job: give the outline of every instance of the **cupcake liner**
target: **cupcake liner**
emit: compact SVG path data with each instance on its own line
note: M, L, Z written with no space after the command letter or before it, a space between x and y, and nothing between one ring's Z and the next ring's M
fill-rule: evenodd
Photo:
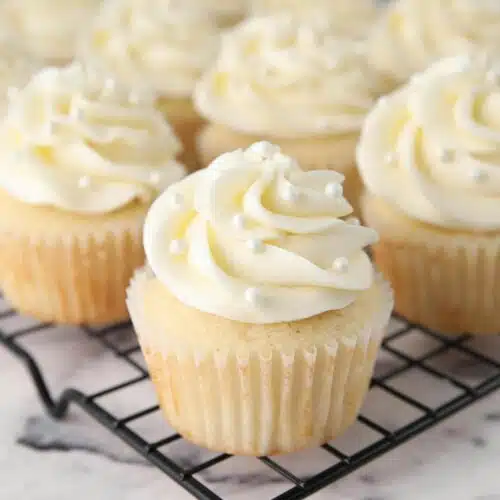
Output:
M258 141L265 140L280 146L283 152L297 160L304 170L316 170L329 169L342 173L345 177L344 186L344 195L353 207L354 215L360 216L359 201L363 189L363 185L356 166L355 151L357 140L357 136L335 137L321 137L290 140L276 137L263 137L240 134L220 126L209 124L202 128L197 140L198 155L202 164L206 166L223 153L241 148L245 148Z
M122 220L102 222L97 216L94 223L78 224L76 216L74 226L65 223L59 228L57 216L52 227L50 218L45 218L46 229L31 227L25 214L21 213L21 218L26 223L0 222L0 286L6 299L19 311L43 321L70 324L99 324L127 320L128 316L125 300L126 288L134 270L143 265L144 257L142 246L142 224L146 209L141 208Z
M366 222L380 233L380 241L373 249L375 259L379 268L391 283L395 292L395 310L410 321L439 332L453 334L471 333L476 334L495 334L500 333L500 234L454 232L418 223L394 212L373 196L366 196L362 202Z
M321 444L335 438L353 423L365 398L380 342L389 318L393 299L387 286L382 286L383 304L372 317L368 316L356 337L332 338L327 344L300 349L292 349L271 347L267 350L234 352L221 346L210 350L187 348L167 338L160 325L156 325L145 315L143 287L151 278L149 272L141 270L135 275L128 292L128 306L165 417L175 429L187 439L198 445L214 450L234 454L256 456L282 454Z

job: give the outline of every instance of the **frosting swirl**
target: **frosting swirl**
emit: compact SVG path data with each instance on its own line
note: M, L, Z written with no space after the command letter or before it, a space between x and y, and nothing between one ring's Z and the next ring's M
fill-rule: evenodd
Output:
M400 0L388 7L386 14L373 31L369 45L372 49L371 57L376 65L400 81L404 81L414 73L425 69L433 62L443 57L454 56L479 50L489 50L496 51L500 45L500 3L496 0L441 0L437 1L407 0Z
M178 98L189 98L200 75L215 59L219 41L219 31L212 16L202 9L193 7L188 0L112 0L104 3L88 37L82 44L81 53L86 65L102 72L109 74L131 88L147 87L160 95Z
M382 80L369 66L361 45L352 41L339 40L332 35L329 24L322 22L304 22L284 16L253 18L243 23L225 36L221 52L215 65L200 81L195 91L195 102L200 112L213 122L221 124L239 132L289 138L348 133L359 130L366 114L384 87Z
M0 187L16 198L31 204L46 205L81 213L100 213L112 211L139 199L149 203L164 187L184 176L184 168L174 160L181 148L169 125L155 108L152 100L123 94L110 79L103 85L84 71L80 65L75 64L63 69L47 68L36 74L23 90L11 97L6 118L0 129Z
M182 302L199 310L238 321L253 323L271 323L304 319L327 311L341 309L354 302L359 293L373 285L373 266L362 248L376 241L376 232L358 225L358 220L342 219L353 211L342 195L343 176L333 171L304 171L290 158L280 153L279 148L268 143L256 143L245 151L239 150L222 155L207 168L168 188L152 206L146 220L144 234L144 245L149 264L156 277Z
M448 228L484 230L500 230L500 61L493 62L483 57L460 56L440 61L415 78L405 87L380 101L367 118L358 148L358 164L367 188L376 195L381 196L412 218Z
M74 56L79 36L87 27L98 8L102 0L3 0L0 4L0 16L3 20L2 24L6 26L11 34L27 52L43 59L58 60L69 60Z
M261 0L250 0L251 11L257 15L266 15L280 13L286 13L302 19L306 16L320 16L328 18L332 25L336 34L343 36L358 37L362 37L366 36L374 21L377 19L379 12L373 0Z

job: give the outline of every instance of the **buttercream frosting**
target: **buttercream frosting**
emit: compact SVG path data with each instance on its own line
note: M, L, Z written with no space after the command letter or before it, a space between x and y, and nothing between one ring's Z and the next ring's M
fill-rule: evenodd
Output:
M376 65L393 76L397 80L404 81L416 72L422 71L435 61L443 57L454 56L481 50L490 50L497 51L500 44L500 2L493 0L399 0L388 7L387 11L373 31L369 41L371 56Z
M199 8L193 8L189 0L110 0L104 4L81 48L81 53L86 65L104 73L109 74L132 88L148 87L162 96L177 98L189 98L200 75L215 59L219 42L219 30L213 17L209 12Z
M303 21L286 16L273 16L249 19L223 37L222 48L214 67L207 72L198 84L195 93L195 103L199 111L211 121L228 127L238 132L288 138L358 132L365 116L385 87L379 75L369 67L363 44L336 38L332 33L330 24L321 20Z
M424 72L415 76L410 83L390 96L381 99L367 118L358 147L358 163L362 177L368 189L416 220L452 229L481 230L500 230L500 61L493 61L486 57L457 56L439 61Z
M88 26L96 12L102 0L1 0L0 5L0 16L3 20L1 24L5 25L14 39L28 52L34 56L50 60L61 60L68 61L75 55L76 47L80 36Z
M149 202L171 182L179 180L185 173L184 167L174 160L181 147L169 125L155 108L153 99L148 96L130 95L119 90L113 80L100 81L77 64L64 68L46 68L36 74L25 87L11 95L5 120L0 127L0 187L19 200L36 205L46 205L81 213L104 213L118 209L138 199Z
M373 0L250 0L251 11L257 15L266 15L280 13L286 13L301 18L312 16L320 16L328 19L338 35L347 36L363 37L367 35L369 30L379 14L379 10Z
M238 150L222 155L207 168L192 175L167 189L152 206L146 219L144 234L144 244L148 262L155 276L181 301L190 307L237 321L262 324L304 319L328 311L342 309L355 301L359 293L371 287L373 280L373 267L363 248L377 240L375 231L359 225L359 221L347 217L353 210L342 194L343 175L330 170L304 172L296 162L281 153L279 148L262 141L245 150Z

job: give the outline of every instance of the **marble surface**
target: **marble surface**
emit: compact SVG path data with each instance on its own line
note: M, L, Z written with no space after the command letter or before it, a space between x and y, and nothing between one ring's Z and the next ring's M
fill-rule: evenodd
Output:
M18 362L0 347L0 499L63 500L109 500L190 499L189 495L76 408L72 408L66 421L55 422L45 416L25 372ZM500 500L500 477L497 470L500 457L500 391L310 498L318 500ZM26 339L26 345L36 353L48 376L52 390L56 393L68 385L92 392L132 376L134 372L76 329L52 328ZM255 459L233 458L197 476L199 480L227 500L271 499L291 486ZM395 388L409 392L432 407L446 399L456 395L456 390L446 383L419 372L414 371L393 381ZM419 412L374 389L362 411L393 430L418 417ZM149 381L99 401L104 407L118 415L125 415L155 402ZM277 459L302 479L321 471L333 464L331 456L317 449ZM456 353L434 360L434 365L459 375L462 381L473 384L491 374L487 367ZM352 453L373 442L378 436L358 423L335 444L343 452ZM183 467L195 465L214 455L181 441L169 447L170 456ZM159 439L172 432L156 413L135 423L132 428L147 439ZM398 348L417 354L433 348L433 342L426 342L417 333L400 342ZM500 358L500 339L489 338L475 342L475 348ZM384 354L376 367L379 373L392 368L399 361ZM19 319L0 321L0 327L8 330L19 327ZM127 332L118 332L124 346L133 341Z

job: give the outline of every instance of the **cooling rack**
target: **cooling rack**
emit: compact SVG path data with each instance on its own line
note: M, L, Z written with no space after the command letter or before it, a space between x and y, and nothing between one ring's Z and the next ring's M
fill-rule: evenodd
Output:
M304 475L288 467L278 458L258 457L259 464L278 476L284 490L271 500L297 500L306 498L382 455L390 451L487 395L500 388L500 360L495 357L494 349L476 346L471 336L447 337L409 323L398 317L393 317L390 332L383 342L380 359L372 381L369 398L390 397L393 403L387 405L387 412L394 412L398 402L412 410L413 418L397 427L387 425L384 415L366 415L364 408L355 426L366 429L375 437L370 443L355 450L347 451L339 446L337 441L323 445L319 450L327 460L322 470ZM24 345L26 338L43 334L52 325L46 324L30 325L8 330L0 326L0 343L26 366L41 401L49 414L56 419L63 419L72 405L79 407L110 432L117 436L140 455L197 498L204 500L220 500L226 498L201 479L204 473L236 458L226 454L215 454L193 466L180 463L172 454L173 447L184 441L181 436L169 431L158 439L149 439L137 431L134 423L160 412L153 396L148 404L139 401L133 411L125 415L117 415L102 403L105 398L129 389L139 384L149 384L147 369L141 357L140 350L132 335L130 325L120 324L99 329L81 328L82 333L111 352L119 363L126 365L132 375L108 386L103 380L103 387L96 391L86 392L70 387L56 396L50 391L43 364L38 361L36 349L29 349ZM473 379L449 369L445 361L450 355L460 360L462 368L472 364L482 367ZM429 402L425 391L415 392L416 384L410 383L413 377L424 378L429 387L442 387L441 392ZM9 308L0 312L0 321L16 319L16 312ZM124 345L121 339L127 329L129 342ZM404 379L406 383L397 383Z

